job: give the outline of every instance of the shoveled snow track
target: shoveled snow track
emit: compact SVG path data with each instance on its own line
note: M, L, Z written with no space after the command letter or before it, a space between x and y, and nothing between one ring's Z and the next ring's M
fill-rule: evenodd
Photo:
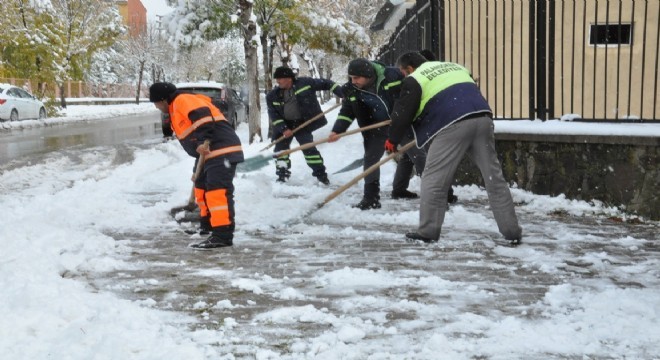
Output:
M395 224L348 223L338 216L328 219L313 215L294 225L249 232L238 229L233 247L201 252L187 248L188 244L201 238L180 232L135 234L110 234L123 246L131 250L124 255L128 268L88 280L96 287L131 300L148 301L158 309L186 312L196 317L197 321L188 325L193 329L225 329L226 336L217 343L238 358L254 358L254 348L267 349L284 355L297 339L313 339L333 331L333 318L353 318L357 321L372 321L378 326L405 329L407 323L416 323L409 333L396 336L427 337L436 327L451 324L453 317L468 314L496 319L508 316L522 316L536 321L546 316L541 305L549 287L566 283L579 287L591 287L590 279L610 278L613 284L622 288L660 287L660 277L657 273L641 279L629 277L623 268L647 261L660 261L660 249L656 226L627 224L595 216L575 218L564 214L550 214L540 217L518 212L526 232L523 244L513 248L497 245L503 240L496 229L464 229L459 225L446 226L441 241L431 244L405 241L404 234L412 228ZM392 274L392 286L373 286L369 283L353 284L349 277L344 292L328 284L327 273L340 274L347 269L359 269L365 273ZM383 198L383 208L370 211L385 216L393 211L410 211L418 207L418 200L399 202ZM459 200L457 205L470 212L491 216L485 200ZM423 281L443 281L452 290L445 293L431 293L422 285ZM271 321L272 312L285 308L300 315L288 322ZM628 236L652 240L635 249L619 241L613 241ZM558 238L554 227L559 224L580 235L574 240ZM555 260L557 266L551 271L538 267L549 258ZM325 320L304 320L309 310L325 316ZM604 260L597 265L582 258L601 253ZM359 314L346 305L352 302L359 302ZM475 335L456 332L456 338ZM384 333L371 339L382 342ZM416 303L423 311L404 304ZM325 227L322 232L315 232L314 227ZM545 258L540 262L533 261L535 257Z

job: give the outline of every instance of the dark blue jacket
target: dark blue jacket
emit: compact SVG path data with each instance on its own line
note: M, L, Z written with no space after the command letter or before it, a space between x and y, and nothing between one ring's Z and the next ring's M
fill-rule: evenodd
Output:
M477 85L472 81L454 84L439 92L434 94L424 107L419 115L415 115L420 107L420 100L423 96L423 89L417 80L413 76L409 76L403 81L401 95L391 115L392 119L390 134L390 141L395 144L399 143L412 126L415 136L416 143L419 148L423 147L439 132L456 121L478 114L493 116L488 103L481 93Z
M292 129L301 124L295 124L290 120L299 120L306 121L323 112L316 96L316 91L329 90L339 97L343 97L343 93L341 87L331 80L305 77L299 77L294 80L293 85L293 89L299 108L302 119L284 119L284 91L277 86L267 94L266 98L269 118L273 127L273 140L278 139L286 129L294 130ZM327 119L323 116L310 124L305 128L312 131L319 129L327 124Z
M340 111L332 131L339 134L345 132L350 126L355 119L357 119L359 127L363 127L390 119L390 115L395 101L399 96L401 86L401 82L404 77L398 68L385 66L381 63L371 61L377 75L375 87L376 87L376 93L369 91L360 89L353 85L350 81L342 86L345 97L344 97ZM387 134L389 126L386 126L369 131L378 131Z

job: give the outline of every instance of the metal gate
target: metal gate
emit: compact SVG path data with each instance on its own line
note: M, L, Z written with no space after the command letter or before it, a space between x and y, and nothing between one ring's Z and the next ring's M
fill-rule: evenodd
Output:
M660 73L660 0L497 0L417 0L400 21L387 46L381 49L379 58L387 63L394 64L398 56L408 51L431 49L443 60L460 63L469 68L497 117L503 119L543 119L564 118L601 121L660 121Z

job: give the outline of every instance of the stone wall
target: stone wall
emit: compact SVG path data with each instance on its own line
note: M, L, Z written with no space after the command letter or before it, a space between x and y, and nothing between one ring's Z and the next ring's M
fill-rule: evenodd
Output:
M588 201L598 200L610 206L616 206L629 213L655 220L660 220L660 172L658 161L660 154L660 138L652 137L596 136L572 135L514 134L496 133L496 145L505 178L512 184L536 194L556 196L562 194L568 198ZM464 159L456 174L456 184L483 184L479 171L470 160Z

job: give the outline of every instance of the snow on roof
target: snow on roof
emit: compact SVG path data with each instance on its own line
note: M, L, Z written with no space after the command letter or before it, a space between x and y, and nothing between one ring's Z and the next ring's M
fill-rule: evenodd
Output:
M186 88L203 87L207 87L220 89L226 86L224 85L226 84L214 81L197 81L195 82L185 82L174 84L178 88Z
M377 14L376 18L369 28L374 31L385 30L394 30L398 25L401 19L405 14L406 10L414 6L416 2L413 0L388 0L381 8Z

